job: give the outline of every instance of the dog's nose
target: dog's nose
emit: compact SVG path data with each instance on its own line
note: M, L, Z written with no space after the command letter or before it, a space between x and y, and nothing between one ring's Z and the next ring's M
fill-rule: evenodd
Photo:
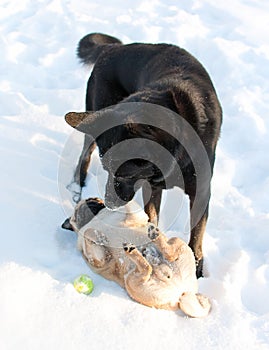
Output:
M122 200L121 199L117 197L115 198L111 198L111 197L106 195L105 198L105 205L108 209L113 210L117 209L118 208L127 204L127 202Z
M110 175L107 182L105 196L105 206L110 209L115 209L125 205L133 198L135 193L133 187L133 183L130 182L120 181L121 179L116 178L111 175Z
M117 207L113 202L109 201L106 199L105 200L105 204L106 208L110 209L111 210L115 210Z

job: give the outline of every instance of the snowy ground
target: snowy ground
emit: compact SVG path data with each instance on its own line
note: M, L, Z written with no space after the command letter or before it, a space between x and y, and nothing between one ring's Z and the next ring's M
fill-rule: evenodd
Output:
M269 183L269 125L267 104L269 97L269 2L257 0L229 0L216 2L212 0L153 0L129 1L26 0L14 1L0 0L1 79L0 83L1 215L0 276L0 348L4 350L53 349L185 349L269 349L269 207L268 203ZM64 122L63 115L69 110L83 110L86 80L89 72L78 63L75 54L77 42L84 35L95 30L115 35L127 43L135 41L154 42L170 42L186 48L202 62L212 77L224 110L224 122L217 155L210 215L204 246L209 276L199 281L201 290L213 299L213 310L207 318L202 320L185 318L178 313L147 308L132 301L120 287L91 273L76 249L76 236L61 229L60 225L67 215L63 209L63 195L58 192L58 183L63 181L63 175L58 173L58 165L66 146L75 141L76 146L69 157L78 158L81 135L75 134ZM95 291L88 297L78 294L70 283L80 273L89 273L95 282ZM99 195L96 178L93 174L88 187L89 195ZM174 231L182 230L179 218L170 229ZM100 170L96 159L91 172L99 174ZM162 220L170 213L162 212Z

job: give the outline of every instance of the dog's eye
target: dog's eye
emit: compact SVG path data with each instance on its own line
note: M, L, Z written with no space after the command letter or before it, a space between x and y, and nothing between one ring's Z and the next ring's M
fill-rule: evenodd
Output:
M127 180L123 177L118 176L116 177L115 175L114 180L117 182L122 182Z

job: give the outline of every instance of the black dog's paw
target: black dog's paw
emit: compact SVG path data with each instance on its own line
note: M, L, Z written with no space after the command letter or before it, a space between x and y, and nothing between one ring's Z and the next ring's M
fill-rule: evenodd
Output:
M130 243L123 243L123 248L125 252L130 253L135 249L136 249L135 245Z
M196 275L197 279L203 277L204 277L203 270L203 265L204 261L202 257L201 259L197 260L198 259L195 259L196 265Z
M148 229L148 235L149 239L153 241L156 240L156 239L159 235L159 229L152 224L149 224Z
M80 202L81 198L81 193L74 193L72 197L73 202L77 204L78 203Z
M81 200L82 196L82 188L75 182L73 182L66 186L66 187L72 194L72 199L74 203L78 203Z

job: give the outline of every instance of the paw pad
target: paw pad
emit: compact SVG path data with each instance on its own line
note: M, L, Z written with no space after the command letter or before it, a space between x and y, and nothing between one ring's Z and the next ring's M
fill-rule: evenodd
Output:
M148 236L151 240L155 240L159 235L159 229L152 224L151 223L148 227Z
M135 245L128 243L123 243L123 247L124 251L130 253L135 249L136 249Z

